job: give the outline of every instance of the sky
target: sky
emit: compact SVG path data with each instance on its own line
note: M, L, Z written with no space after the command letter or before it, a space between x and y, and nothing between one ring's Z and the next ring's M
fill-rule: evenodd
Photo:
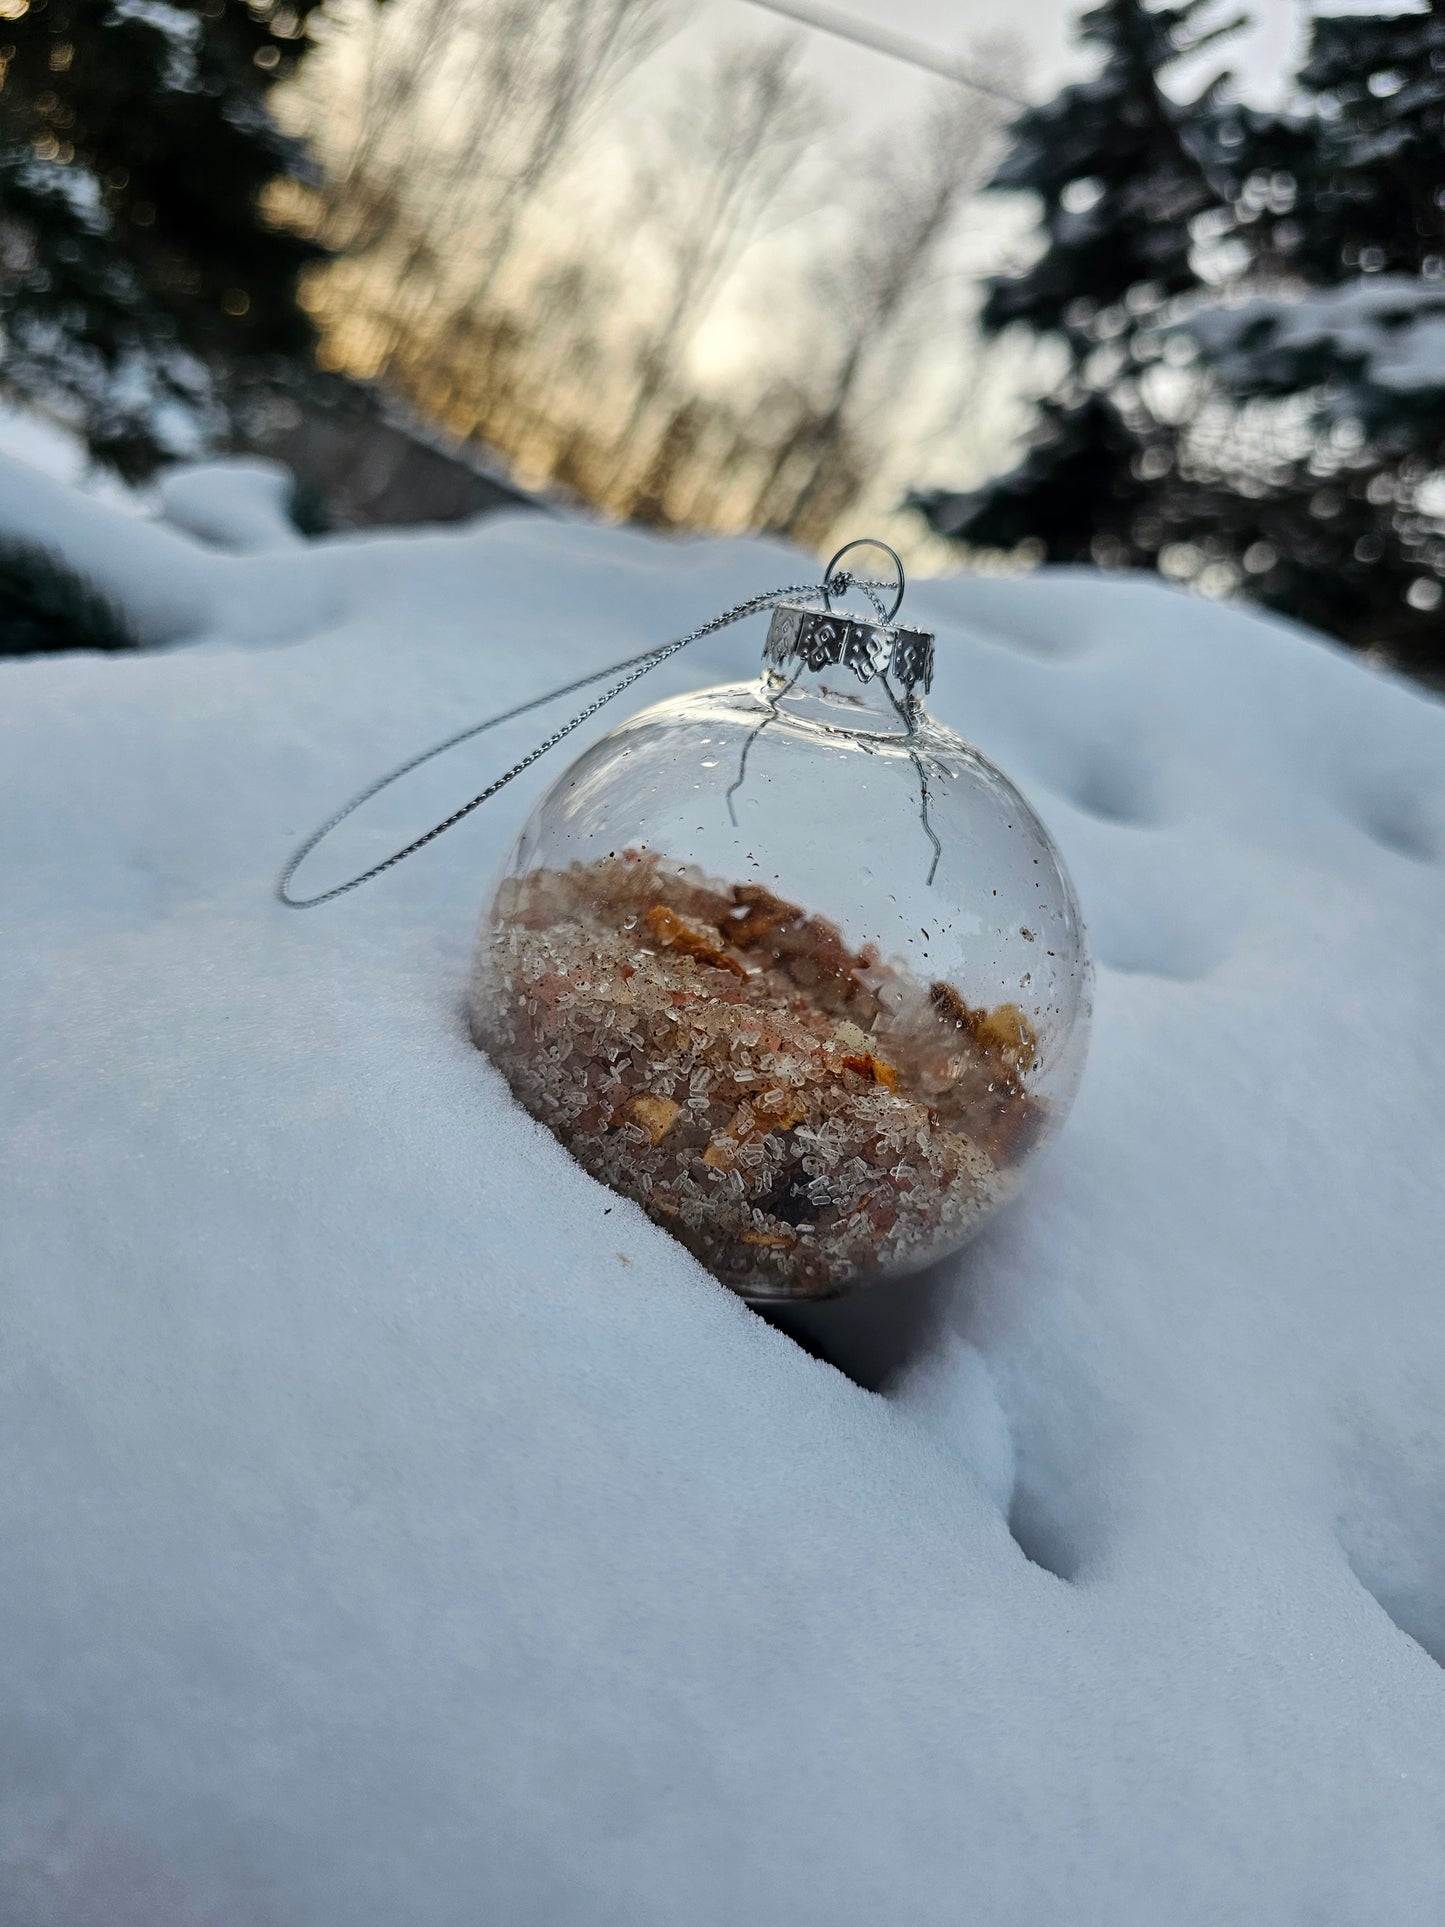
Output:
M1085 63L1071 40L1072 27L1084 0L1012 0L1005 10L994 0L827 0L835 10L928 42L945 54L963 52L972 41L1006 28L1023 46L1028 64L1030 94L1040 95L1082 70ZM1220 20L1235 10L1251 15L1251 25L1210 60L1228 60L1238 74L1241 92L1262 103L1279 99L1299 50L1309 10L1300 0L1245 0L1235 9L1223 3L1217 10ZM879 106L906 105L936 83L894 60L809 32L813 70L859 100L875 100ZM750 0L685 0L679 41L689 44L782 24ZM1329 12L1389 10L1389 0L1336 0Z

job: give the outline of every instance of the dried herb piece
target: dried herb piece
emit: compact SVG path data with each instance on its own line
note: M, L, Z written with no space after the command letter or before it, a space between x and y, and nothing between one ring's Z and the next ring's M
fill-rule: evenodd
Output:
M630 1099L625 1108L626 1114L647 1130L654 1147L662 1141L680 1113L681 1106L672 1099L645 1093Z
M844 1068L890 1090L896 1089L898 1084L898 1074L892 1067L871 1053L845 1054L841 1060Z
M720 948L708 932L691 923L684 917L664 904L656 904L646 913L644 924L650 936L664 948L676 948L701 961L729 971L741 979L746 980L747 970L737 959Z

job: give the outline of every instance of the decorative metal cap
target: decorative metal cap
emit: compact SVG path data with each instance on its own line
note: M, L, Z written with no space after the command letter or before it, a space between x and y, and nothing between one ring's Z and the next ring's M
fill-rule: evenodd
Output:
M848 616L809 608L800 602L780 601L775 605L764 649L765 660L780 668L797 662L815 672L836 664L848 669L863 683L885 674L906 692L931 689L935 635L913 626L859 620Z

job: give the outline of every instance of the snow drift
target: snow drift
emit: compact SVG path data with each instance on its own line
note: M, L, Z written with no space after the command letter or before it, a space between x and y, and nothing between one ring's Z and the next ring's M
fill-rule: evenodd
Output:
M473 1923L1079 1926L1436 1927L1445 1890L1445 1306L1441 1296L1445 711L1280 623L1087 573L921 584L907 612L940 631L935 708L1027 788L1070 861L1101 964L1091 1065L1072 1123L1020 1202L929 1289L865 1308L830 1340L868 1390L752 1314L526 1120L464 1033L459 992L486 884L549 762L419 859L327 910L291 915L269 893L286 848L364 779L432 737L799 574L798 557L751 542L673 544L521 514L453 532L266 546L253 483L226 551L7 467L0 479L0 529L39 536L87 568L161 651L1 664L3 1160L0 1164L0 1917L21 1927L472 1927ZM529 718L391 792L322 854L339 875L439 814L534 740ZM649 697L747 671L762 625L698 646L649 681ZM224 541L224 488L165 512Z

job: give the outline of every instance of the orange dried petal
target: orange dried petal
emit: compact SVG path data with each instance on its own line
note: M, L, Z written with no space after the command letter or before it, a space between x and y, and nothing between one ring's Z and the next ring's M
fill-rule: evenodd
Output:
M743 982L747 981L747 971L739 961L718 946L713 936L664 904L655 904L645 915L643 921L650 935L661 947L678 949L700 961L730 972Z
M841 1061L844 1069L850 1070L891 1091L896 1090L898 1083L898 1073L893 1067L871 1053L857 1054L844 1055Z
M970 1006L952 985L939 981L930 987L930 1001L936 1013L949 1025L965 1032L984 1053L1008 1069L1020 1074L1032 1069L1038 1057L1038 1039L1031 1023L1021 1008L1014 1003L1005 1003L989 1009Z
M652 1093L643 1093L630 1100L625 1107L626 1114L646 1130L654 1146L659 1144L671 1128L682 1108L679 1103Z

